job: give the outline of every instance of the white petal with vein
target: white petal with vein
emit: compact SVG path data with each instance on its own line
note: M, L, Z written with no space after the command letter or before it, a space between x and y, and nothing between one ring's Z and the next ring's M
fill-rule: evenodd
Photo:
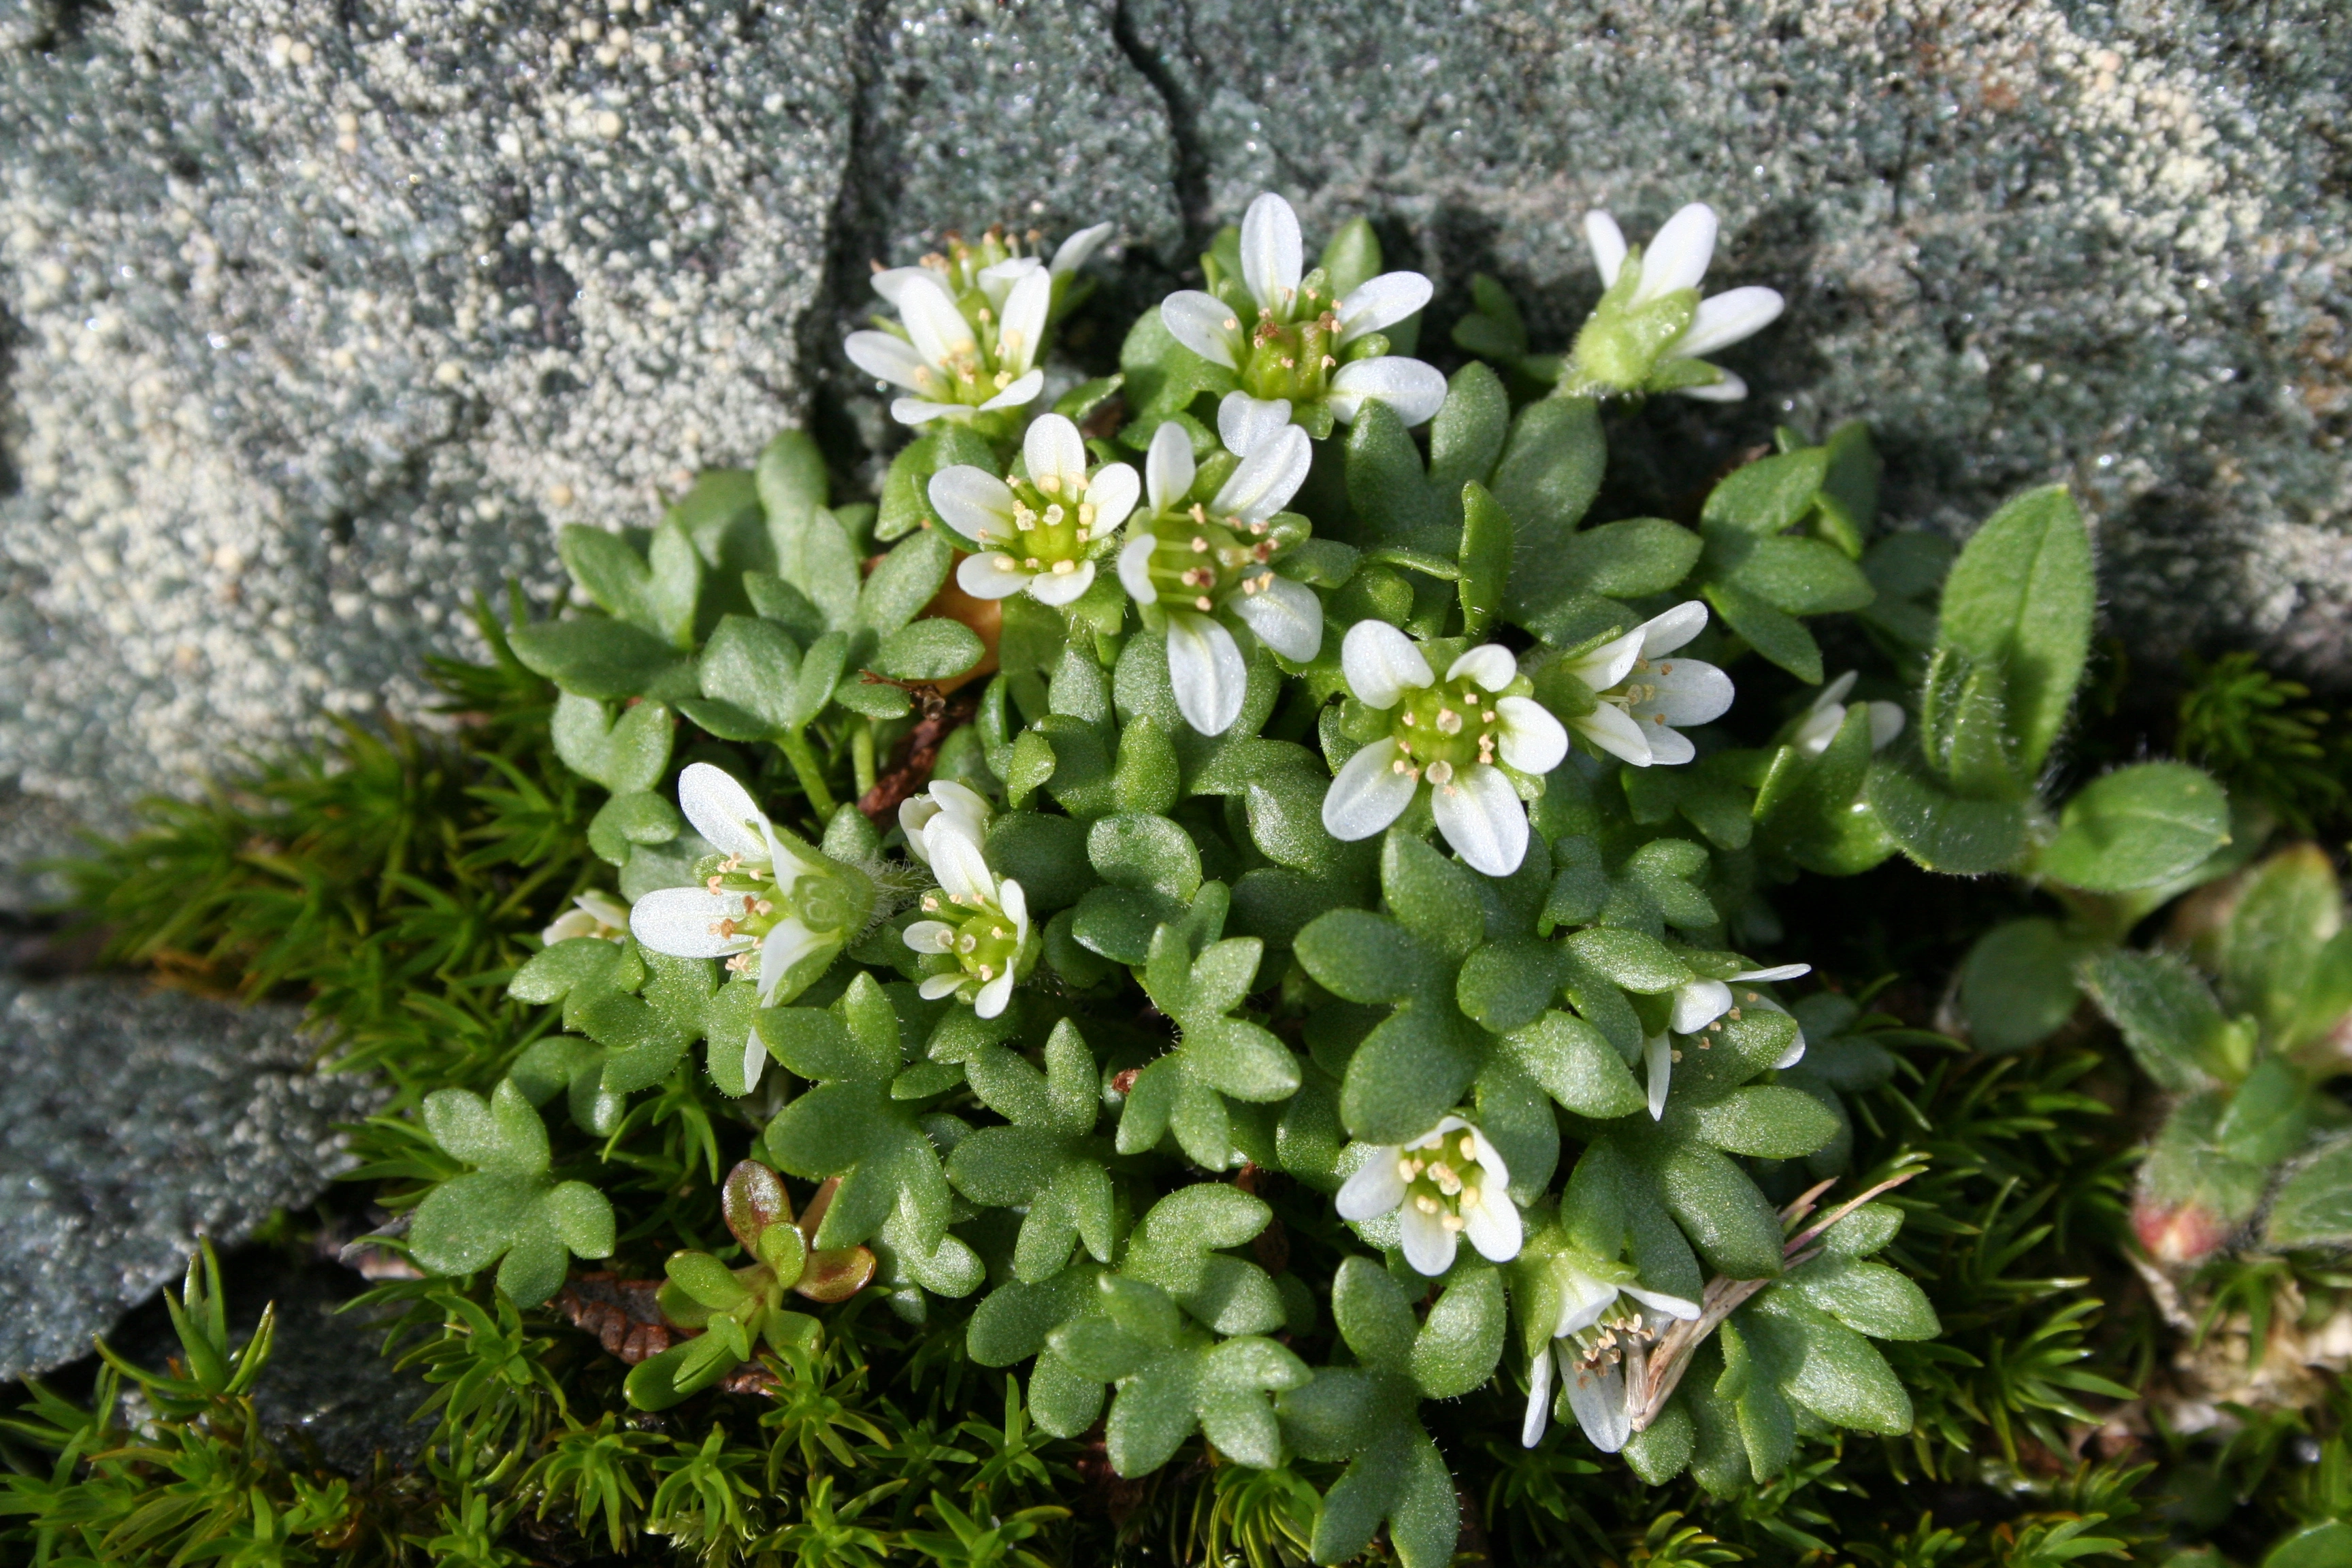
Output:
M723 770L708 763L695 763L685 769L680 777L678 794L680 808L697 831L719 852L751 860L766 860L770 853L765 816L741 784Z
M1231 633L1206 615L1181 610L1169 615L1167 647L1171 687L1178 707L1189 724L1202 734L1220 734L1237 719L1246 689L1247 667Z
M1401 752L1393 739L1384 737L1359 750L1344 763L1327 792L1320 813L1325 828L1342 842L1360 841L1382 832L1410 806L1418 784L1410 775L1394 771Z
M1466 864L1490 877L1506 877L1517 870L1525 857L1529 828L1525 807L1508 779L1494 767L1474 763L1464 768L1452 781L1433 790L1432 805L1440 832Z
M1384 622L1367 619L1351 626L1342 642L1342 673L1356 699L1375 709L1391 708L1407 689L1432 686L1434 677L1422 651L1404 633Z

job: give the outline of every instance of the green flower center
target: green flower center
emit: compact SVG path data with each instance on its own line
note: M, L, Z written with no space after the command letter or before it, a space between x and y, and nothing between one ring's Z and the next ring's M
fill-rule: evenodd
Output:
M985 984L1018 965L1022 946L1015 922L996 906L983 902L977 907L935 889L922 900L922 910L945 920L955 928L952 954L967 975ZM960 921L954 917L962 910L971 910Z
M739 913L716 922L715 933L727 938L743 934L761 943L784 921L793 918L815 933L847 933L862 924L870 913L874 897L871 881L845 867L827 872L809 872L790 865L773 868L730 859L718 863L703 879L707 890L739 900ZM737 973L751 972L757 964L757 948L730 956L727 968Z
M1017 479L1007 481L1013 496L1013 538L992 537L989 542L997 547L1004 559L1022 570L1066 574L1076 570L1095 536L1096 508L1084 499L1087 481L1049 474L1037 480Z
M1208 612L1237 593L1246 595L1262 590L1275 547L1266 522L1243 525L1237 517L1212 521L1204 507L1196 503L1189 511L1154 519L1151 528L1156 542L1146 568L1162 605Z
M1398 770L1441 786L1451 783L1471 766L1495 763L1502 731L1496 696L1466 680L1408 691L1399 703L1391 719L1391 734L1402 752L1396 763Z
M1573 348L1571 383L1580 390L1632 393L1647 387L1663 354L1682 337L1694 320L1700 297L1696 289L1677 289L1634 307L1631 300L1639 284L1643 258L1638 249L1627 257L1619 276L1580 331Z
M1436 1217L1447 1231L1459 1232L1466 1223L1465 1212L1493 1199L1484 1189L1485 1171L1477 1157L1477 1140L1465 1130L1449 1134L1433 1148L1406 1150L1400 1158L1399 1173L1406 1184L1405 1205Z

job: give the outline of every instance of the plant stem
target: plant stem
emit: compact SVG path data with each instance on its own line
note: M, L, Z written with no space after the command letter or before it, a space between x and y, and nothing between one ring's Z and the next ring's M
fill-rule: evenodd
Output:
M869 716L853 731L852 747L855 789L856 795L861 799L874 789L877 777L877 749L874 730L874 721Z
M793 769L810 805L821 820L830 818L837 805L824 782L823 767L803 731L795 730L787 732L778 742Z

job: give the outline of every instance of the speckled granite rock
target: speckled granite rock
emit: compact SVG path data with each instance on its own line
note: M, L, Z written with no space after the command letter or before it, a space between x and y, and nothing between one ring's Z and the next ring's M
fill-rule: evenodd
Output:
M0 1379L49 1368L88 1353L91 1335L182 1271L200 1233L225 1246L241 1237L274 1208L307 1204L348 1161L333 1125L367 1114L378 1098L364 1079L309 1072L310 1049L294 1037L295 1014L285 1008L243 1009L111 978L36 984L0 981Z
M1029 0L990 5L837 0L768 7L657 0L623 11L517 0L0 1L0 303L11 316L1 423L0 572L0 773L93 816L137 788L170 786L331 711L413 703L417 654L463 641L461 603L507 573L546 586L551 522L643 520L666 479L698 462L743 459L776 423L809 413L882 434L837 345L873 259L910 260L950 226L1117 219L1129 248L1110 279L1122 305L1140 305L1261 184L1300 201L1311 228L1360 207L1442 286L1426 342L1437 346L1474 270L1503 276L1557 342L1596 292L1575 226L1599 202L1642 232L1685 199L1709 198L1726 214L1721 281L1772 280L1792 298L1785 323L1733 355L1759 395L1732 413L1681 405L1645 416L1689 483L1783 417L1813 426L1866 413L1882 432L1895 515L1958 531L2020 485L2069 477L2098 514L2114 626L2145 655L2244 641L2314 675L2352 681L2347 288L2352 167L2343 137L2352 14L2326 0L2251 8L2181 0L1832 7L1765 0L1731 16L1701 0L1412 0L1347 9L1275 0Z

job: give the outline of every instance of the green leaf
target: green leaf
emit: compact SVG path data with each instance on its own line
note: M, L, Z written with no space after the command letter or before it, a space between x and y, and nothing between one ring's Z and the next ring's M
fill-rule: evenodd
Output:
M793 698L800 671L801 652L789 635L773 621L739 616L723 616L702 651L697 669L703 698L722 702L755 720L763 729L762 735L732 737L752 740L795 728L799 717Z
M1511 519L1513 559L1505 611L1508 618L1527 626L1554 606L1565 589L1554 567L1555 556L1573 536L1598 491L1608 456L1595 403L1589 399L1551 397L1530 403L1518 413L1487 488Z
M1708 530L1734 531L1755 536L1773 536L1793 526L1812 508L1827 472L1829 455L1825 448L1809 448L1746 464L1723 479L1709 494L1702 509L1701 524Z
M1475 638L1481 637L1502 607L1513 552L1510 518L1484 488L1474 482L1465 485L1461 492L1465 519L1458 556L1460 574L1457 590L1465 618L1464 636Z
M1450 380L1447 395L1431 423L1429 477L1433 486L1440 494L1460 495L1465 485L1486 479L1502 450L1510 427L1509 398L1498 376L1487 366L1475 363L1463 366Z
M860 625L883 637L887 647L891 635L908 626L944 585L952 559L953 550L938 531L928 531L903 541L881 558L865 578L857 597L856 619ZM969 666L969 661L948 673L959 673ZM939 622L964 630L958 622Z
M2339 1140L2293 1173L2279 1185L2267 1222L2266 1236L2271 1246L2284 1248L2322 1247L2339 1247L2352 1243L2352 1140Z
M2086 660L2095 607L2095 584L2087 531L2066 488L2054 486L2026 492L2004 505L1969 540L1946 581L1940 609L1940 639L1976 663L2001 669L2021 771L2033 777L2063 724Z
M1810 684L1821 684L1823 673L1819 645L1802 625L1759 596L1729 582L1718 581L1706 584L1703 595L1725 623L1764 658Z
M1959 1000L1973 1045L1986 1053L2004 1054L2021 1050L2051 1036L2073 1016L2080 997L2074 970L2084 946L2053 921L2035 916L2001 923L1979 937L1960 967Z
M980 662L986 650L979 636L960 622L942 618L926 618L903 626L883 637L873 665L878 673L904 680L940 681L961 674Z
M686 823L666 797L645 792L612 795L599 810L589 825L588 840L592 851L615 867L626 864L635 845L667 845L686 830Z
M641 702L624 710L617 721L610 719L603 703L566 691L559 697L551 725L551 739L561 759L573 771L617 795L652 790L667 770L674 731L671 711L659 702Z
M1661 942L1638 931L1598 927L1572 933L1562 944L1569 955L1626 990L1648 994L1663 993L1695 978L1692 969Z
M2200 770L2179 763L2152 763L2126 767L2098 778L2073 797L2062 811L2058 834L2038 855L2034 869L2052 879L2089 891L2111 893L2160 886L2189 872L2229 840L2230 814L2223 790Z
M1617 1051L1597 1027L1571 1015L1555 1011L1506 1037L1505 1051L1523 1071L1566 1110L1600 1121L1630 1114L1644 1108L1646 1096Z
M1720 1100L1695 1108L1690 1118L1700 1137L1725 1152L1768 1159L1795 1159L1821 1150L1838 1132L1840 1124L1834 1114L1804 1091L1780 1084L1740 1088Z
M1721 1153L1696 1143L1685 1142L1665 1148L1655 1163L1661 1195L1675 1221L1713 1270L1738 1279L1778 1276L1781 1268L1781 1230L1776 1211L1745 1173Z
M1889 1267L1854 1258L1824 1256L1794 1270L1780 1289L1790 1289L1809 1304L1830 1313L1853 1331L1879 1339L1916 1342L1937 1338L1943 1331L1939 1320L1918 1285Z
M2095 952L2080 963L2081 982L2101 1011L2119 1029L2143 1069L2163 1088L2174 1093L2188 1093L2209 1087L2216 1079L2239 1077L2244 1069L2238 1036L2223 1016L2204 980L2176 954L2115 949Z
M1087 833L1087 858L1098 876L1114 886L1153 891L1179 903L1188 902L1199 889L1202 879L1199 852L1190 835L1169 818L1136 813L1117 813L1096 821Z
M644 696L670 700L695 693L694 663L657 637L628 623L592 615L517 626L509 635L509 646L525 667L579 697L605 700Z
M1876 817L1905 854L1927 869L1956 875L1980 875L2008 868L2026 847L2024 814L2019 805L2011 800L1966 798L1956 795L1921 770L1883 756L1871 765L1864 795Z

